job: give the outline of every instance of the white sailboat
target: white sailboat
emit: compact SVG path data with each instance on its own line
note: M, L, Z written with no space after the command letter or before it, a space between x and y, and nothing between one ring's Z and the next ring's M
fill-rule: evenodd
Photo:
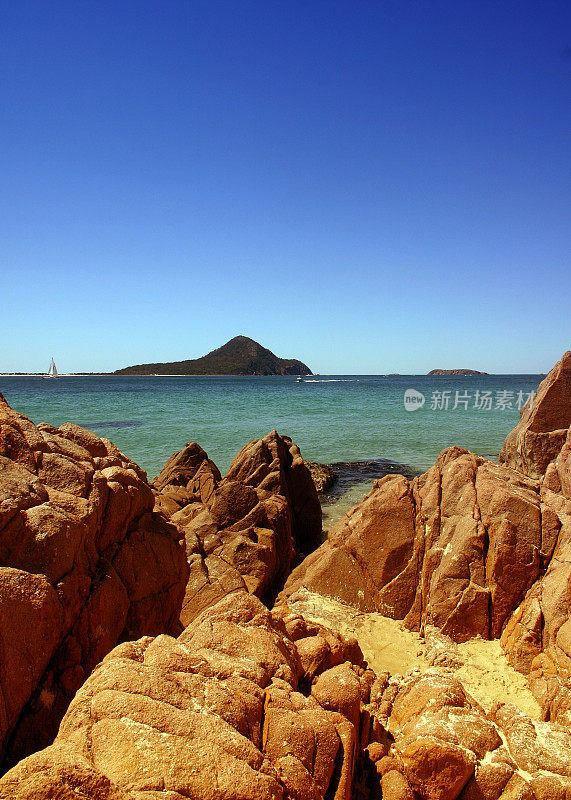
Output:
M47 378L57 378L58 374L55 362L53 358L52 356L52 358L48 372L42 377Z

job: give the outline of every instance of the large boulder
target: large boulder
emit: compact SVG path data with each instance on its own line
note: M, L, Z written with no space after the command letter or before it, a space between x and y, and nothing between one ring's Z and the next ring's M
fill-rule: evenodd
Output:
M499 462L518 470L531 478L539 478L544 475L548 466L558 455L566 439L571 423L571 351L567 351L542 382L533 398L527 402L521 410L519 423L506 438L499 457Z
M158 504L185 533L190 574L181 616L182 625L187 625L209 605L229 593L246 589L270 606L287 578L297 552L315 545L321 533L321 510L315 487L297 447L289 438L273 431L261 439L252 441L241 450L233 461L227 474L222 478L216 466L196 443L191 442L181 451L173 455L153 483Z
M206 500L214 487L220 482L221 476L217 467L208 457L205 451L196 442L189 442L181 451L177 451L167 460L160 473L152 482L152 486L157 490L160 502L164 505L164 509L167 513L179 510L182 506L195 499Z
M301 800L350 800L359 739L361 664L348 661L330 678L323 672L319 691L301 693L305 675L296 646L287 631L284 616L273 617L257 598L242 591L209 607L176 639L165 635L120 645L98 666L69 706L54 745L20 763L0 780L0 798L44 800L82 796L110 800L164 797L173 800L195 797L207 800L297 798Z
M330 531L327 541L290 574L281 599L291 596L300 586L359 607L362 611L377 611L397 619L405 619L408 626L417 630L432 624L459 642L477 635L487 638L500 636L510 614L517 608L540 573L543 562L551 557L559 526L554 518L546 532L538 484L460 448L445 449L429 472L410 481L402 476L388 476L376 482L372 491Z
M299 449L288 436L280 436L275 430L261 438L250 442L235 457L226 475L226 479L240 481L263 491L280 494L286 498L291 509L292 519L292 533L296 549L305 554L313 550L320 540L322 515L318 495L309 470L303 460Z
M474 637L499 638L512 666L530 677L533 690L541 704L544 718L571 726L571 501L539 482L455 447L443 452L429 472L410 482L402 477L387 477L376 483L371 493L330 531L328 540L292 572L278 600L295 600L302 588L347 603L365 612L375 611L404 622L410 629L424 631L433 626L460 643Z
M188 571L180 530L153 510L154 497L144 472L111 443L76 425L34 425L29 419L13 410L0 398L0 763L7 765L52 740L70 700L98 662L121 640L180 631L179 617Z

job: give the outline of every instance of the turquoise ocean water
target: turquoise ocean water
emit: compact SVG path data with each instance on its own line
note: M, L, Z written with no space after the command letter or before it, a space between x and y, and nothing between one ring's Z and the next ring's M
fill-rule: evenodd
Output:
M273 428L291 437L300 447L304 458L326 463L385 458L421 471L429 467L443 448L455 443L495 460L504 438L517 422L522 400L539 386L541 375L497 375L467 377L399 376L315 376L297 384L295 377L124 377L115 376L63 377L53 381L34 377L0 377L0 389L9 403L36 422L48 422L56 426L66 421L76 422L111 440L153 477L171 454L190 440L197 440L224 473L238 450L250 439L260 437ZM412 412L406 411L403 400L406 389L414 389L426 396L424 407Z

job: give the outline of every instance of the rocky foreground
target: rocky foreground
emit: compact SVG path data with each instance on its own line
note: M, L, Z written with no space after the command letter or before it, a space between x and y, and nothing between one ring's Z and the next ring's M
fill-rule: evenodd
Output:
M376 482L370 494L321 540L321 512L315 486L294 442L274 432L243 447L224 477L196 442L173 455L154 482L110 443L74 425L38 426L0 400L0 749L5 774L0 780L0 798L93 798L97 800L288 798L314 800L383 798L387 800L571 800L571 352L550 372L503 447L499 466L457 447L444 451L429 472L413 480L391 475ZM462 668L467 644L496 639L534 698L525 706L513 692L489 702L471 692ZM423 658L389 659L385 670L375 652L396 650L398 636L418 636ZM391 620L392 630L366 623L374 618ZM345 621L357 615L361 623L349 629ZM332 601L340 611L323 615Z

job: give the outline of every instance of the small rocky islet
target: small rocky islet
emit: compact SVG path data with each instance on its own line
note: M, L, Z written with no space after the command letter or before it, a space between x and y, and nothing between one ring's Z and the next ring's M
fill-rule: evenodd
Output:
M349 800L570 800L571 789L571 352L567 352L545 379L503 445L498 464L451 446L423 476L389 474L376 481L370 493L322 538L321 506L312 475L292 439L274 431L244 446L224 476L194 441L172 456L154 481L109 441L75 425L36 425L0 398L0 697L0 798L124 800L242 799ZM485 671L493 649L498 692L479 694L467 668ZM477 649L486 654L483 662L469 661Z
M430 376L470 376L487 375L488 373L472 369L461 368L457 369L448 369L436 368L426 373Z

